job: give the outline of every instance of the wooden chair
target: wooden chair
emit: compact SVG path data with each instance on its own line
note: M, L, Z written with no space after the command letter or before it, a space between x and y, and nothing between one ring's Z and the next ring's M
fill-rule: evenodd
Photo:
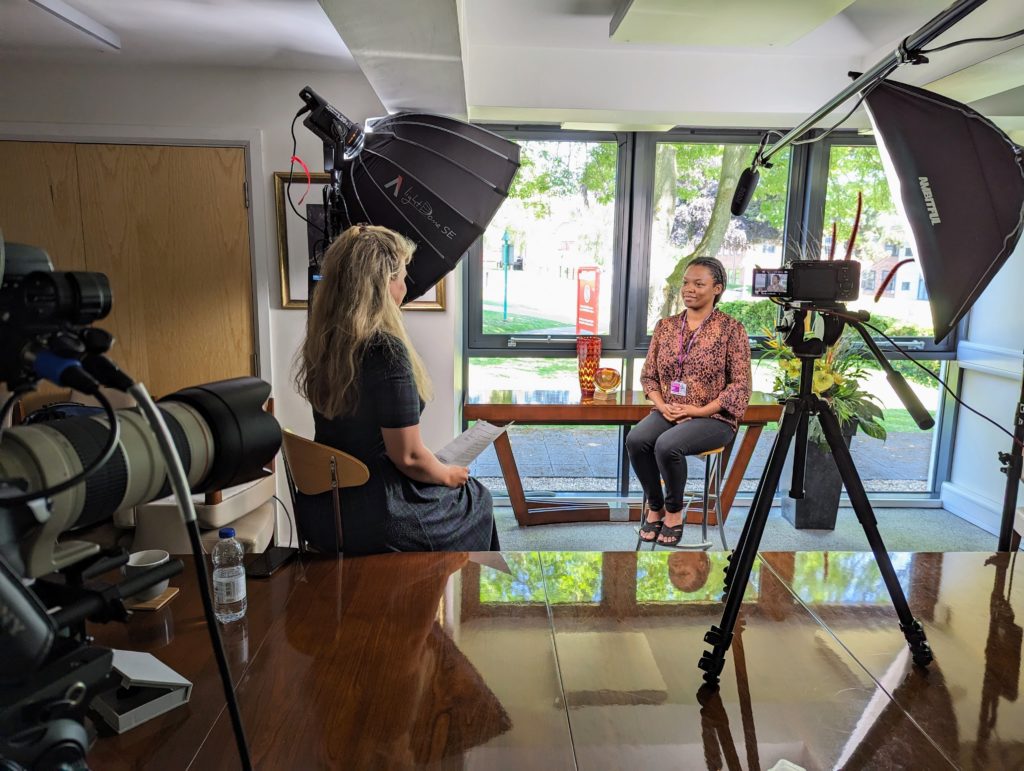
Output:
M719 447L694 456L704 460L705 466L704 483L701 495L700 507L702 516L701 527L701 542L694 544L685 544L681 541L676 545L671 547L658 543L656 536L650 543L652 552L658 545L666 548L706 550L711 549L712 543L708 538L709 509L714 511L724 550L728 550L720 501L722 476L724 471L722 461L726 447ZM684 497L683 512L684 532L687 515L697 496L689 495ZM636 550L639 551L645 542L638 532ZM646 516L646 496L644 496L642 507L643 516Z
M339 490L343 488L361 486L369 480L369 470L361 461L342 451L301 437L286 429L282 429L282 444L285 462L285 468L294 510L297 506L296 492L312 496L330 491L332 495L337 549L341 554L343 545L343 536ZM300 530L299 537L299 549L305 552L305 543Z

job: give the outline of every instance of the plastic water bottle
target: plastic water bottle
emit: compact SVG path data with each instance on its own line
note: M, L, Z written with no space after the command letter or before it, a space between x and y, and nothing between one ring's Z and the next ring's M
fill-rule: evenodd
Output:
M220 540L216 543L212 552L214 600L215 615L219 622L226 624L236 621L244 617L247 607L245 573L243 562L244 548L236 538L234 528L226 527L219 531Z

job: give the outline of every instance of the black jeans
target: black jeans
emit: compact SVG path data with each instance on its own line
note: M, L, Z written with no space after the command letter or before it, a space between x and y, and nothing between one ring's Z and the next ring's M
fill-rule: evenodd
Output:
M630 430L625 443L631 464L642 486L650 508L656 511L664 508L675 513L682 510L687 476L686 456L725 446L735 438L735 431L725 422L711 418L692 418L677 424L669 421L655 410ZM665 484L665 495L662 490L662 479Z

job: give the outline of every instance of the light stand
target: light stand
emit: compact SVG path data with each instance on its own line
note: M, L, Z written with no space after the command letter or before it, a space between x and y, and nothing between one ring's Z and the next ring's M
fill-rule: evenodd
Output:
M306 106L303 111L309 113L302 123L323 141L324 169L330 176L330 183L323 189L324 225L324 251L340 234L346 225L341 218L344 204L341 192L341 163L359 155L365 145L365 136L363 130L316 93L306 85L299 94ZM320 277L321 265L317 257L312 255L308 270L309 307L311 308L314 288ZM318 256L322 258L322 251Z
M841 336L847 323L857 331L888 374L898 393L911 414L924 429L932 420L904 381L883 358L861 323L870 319L866 312L851 312L841 303L816 304L784 303L790 322L780 328L802 365L798 394L786 399L782 421L739 540L726 569L724 609L720 624L711 628L704 638L713 648L703 653L698 665L708 686L717 687L725 656L731 644L741 605L790 446L796 436L792 497L802 497L809 417L816 416L830 448L851 503L863 528L896 611L915 664L927 667L933 657L922 626L913 616L878 529L874 513L833 409L827 401L812 392L814 364ZM824 323L821 337L804 339L805 320L809 312L819 312Z
M1002 464L1001 471L1007 475L998 545L999 552L1015 551L1020 547L1021 535L1015 532L1014 526L1018 489L1024 470L1024 379L1022 379L1022 387L1020 400L1017 405L1015 413L1013 439L1010 452L999 452L999 459Z

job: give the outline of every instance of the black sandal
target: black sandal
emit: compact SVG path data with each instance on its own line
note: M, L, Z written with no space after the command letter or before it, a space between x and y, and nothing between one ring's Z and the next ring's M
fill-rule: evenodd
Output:
M638 532L642 541L649 543L655 542L662 529L663 521L659 520L652 522L645 519L641 525ZM653 537L649 539L643 538L643 533L652 533Z
M676 547L682 539L685 522L681 522L678 526L668 526L663 524L660 535L668 538L671 540L661 540L656 535L656 542L659 546Z

